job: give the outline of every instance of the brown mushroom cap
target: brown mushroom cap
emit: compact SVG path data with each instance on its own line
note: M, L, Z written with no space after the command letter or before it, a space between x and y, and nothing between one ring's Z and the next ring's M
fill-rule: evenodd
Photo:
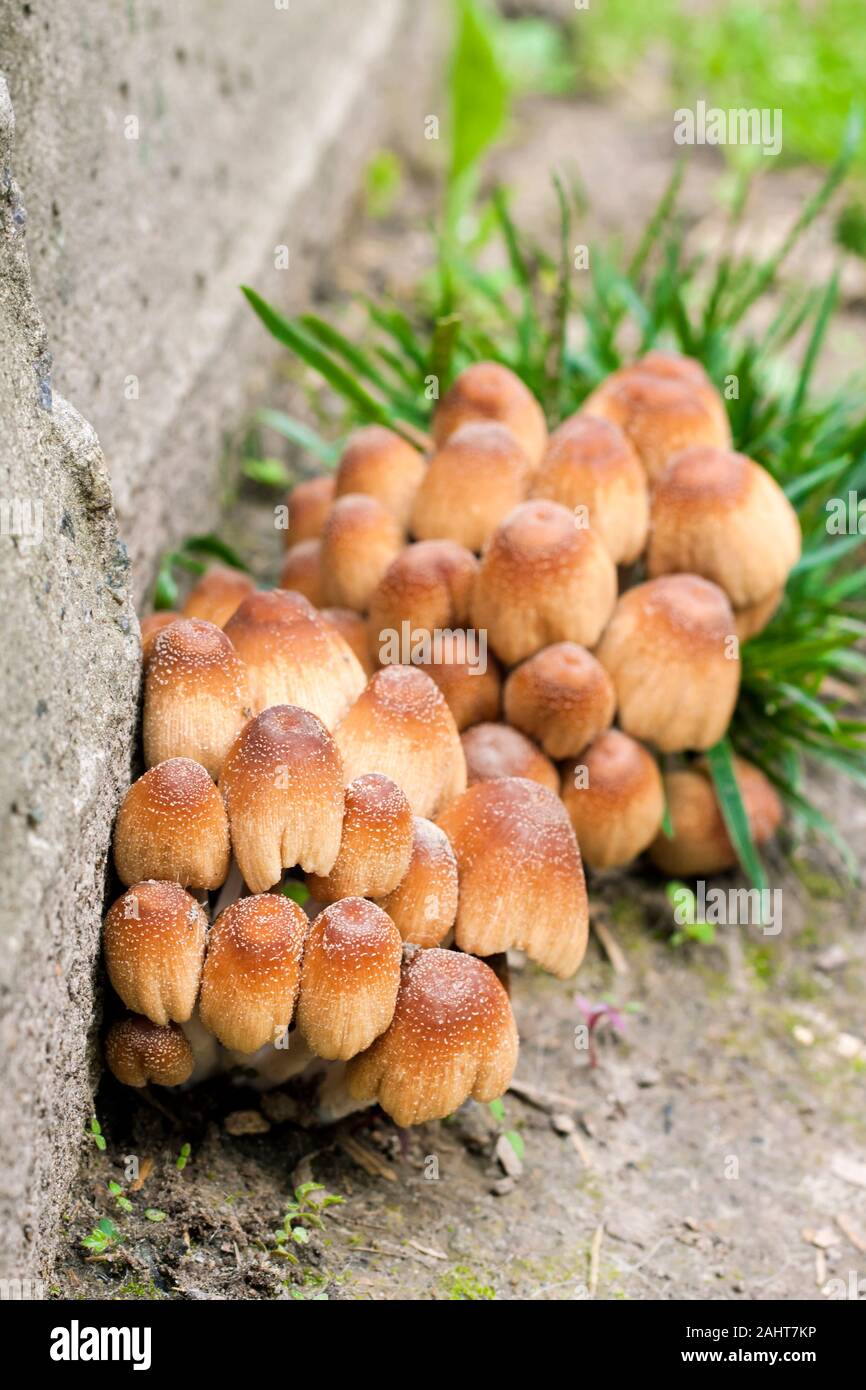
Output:
M150 1083L166 1086L177 1086L188 1080L193 1071L194 1061L192 1050L181 1028L175 1022L161 1027L145 1017L133 1015L112 1024L105 1041L104 1049L106 1065L119 1082L132 1087L143 1087Z
M226 880L230 861L229 826L222 800L206 769L188 758L172 758L150 769L130 787L118 812L114 835L114 857L118 875L126 887L150 879L175 882L195 890L214 890Z
M353 431L342 454L336 476L336 497L350 493L371 495L393 514L402 528L407 528L413 498L424 476L426 466L423 456L397 433L383 426L372 424Z
M333 627L326 623L303 595L280 590L253 595L243 603L226 627L226 633L247 668L251 708L254 714L278 704L294 705L312 712L332 729L364 688L365 674L350 647Z
M461 731L474 724L496 719L500 711L502 681L499 666L494 657L472 646L473 635L453 631L450 646L444 643L441 659L436 657L428 662L418 662L416 666L434 680L443 695L454 718L457 729Z
M731 446L730 428L724 407L710 383L698 381L692 373L651 370L639 363L611 375L584 401L583 412L612 421L628 436L651 480L655 479L674 455L694 445L705 445L725 449Z
M288 509L288 526L285 533L285 545L290 548L303 541L320 537L335 497L336 481L332 473L299 481L287 495L286 501Z
M375 498L360 493L346 493L335 500L322 533L321 564L326 604L349 608L359 612L365 612L372 595L394 557L404 547L405 535L394 515Z
M383 643L394 633L430 632L464 627L468 620L472 590L478 570L478 560L465 548L452 541L439 540L419 542L408 546L397 555L388 568L370 600L369 615L370 650L378 663Z
M291 548L286 555L281 568L279 579L280 590L292 591L302 594L312 605L319 607L324 601L324 587L321 564L321 539L311 538L298 543Z
M684 571L701 575L723 587L735 608L745 608L763 601L782 587L801 553L801 536L798 516L780 487L766 470L741 453L705 447L688 449L674 457L657 478L652 492L652 522L647 564L650 577Z
M405 875L411 858L413 833L411 809L404 793L393 781L379 773L367 773L353 780L345 789L345 808L339 854L328 876L309 875L307 881L312 895L319 903L330 903L352 896L378 898L391 892Z
M479 723L463 733L461 739L466 757L468 784L504 777L517 777L534 781L554 792L559 791L559 775L555 766L533 742L518 730L505 723Z
M665 795L674 833L670 839L661 830L649 850L651 861L666 874L688 877L708 876L732 867L737 863L737 856L729 836L709 773L704 765L699 763L689 768L670 772L664 776ZM755 843L762 845L774 835L782 819L782 805L778 794L761 770L741 758L734 758L735 775Z
M298 1028L314 1053L328 1060L345 1060L362 1051L387 1029L393 1016L399 983L402 948L400 934L388 915L379 906L360 897L348 897L325 908L313 922L306 941L298 1007Z
M250 576L235 568L216 563L208 569L192 588L183 607L183 616L210 622L219 627L223 628L246 597L255 592L255 585Z
M579 508L586 508L590 526L603 542L615 563L626 565L634 563L645 548L649 525L649 493L645 471L631 443L614 423L581 412L564 421L551 435L544 458L532 482L531 497L553 500L574 512Z
M457 429L433 456L415 496L411 516L411 531L420 540L449 539L473 551L479 551L495 527L528 493L531 468L524 450L506 426L495 422L470 422Z
M143 668L146 669L156 638L164 628L179 620L181 614L170 610L163 610L140 617L141 648Z
M692 575L672 575L651 580L623 593L596 653L611 676L616 691L619 721L626 732L667 752L708 748L720 739L729 725L739 691L740 663L733 613L724 591L708 581Z
M368 643L368 628L366 619L352 609L332 607L320 608L320 616L342 636L358 659L366 678L371 677L378 668L371 658Z
M605 668L584 648L568 641L544 648L512 671L505 684L504 695L505 715L509 723L537 740L550 757L556 759L574 756L608 728L613 720L616 702L613 684Z
M576 834L584 862L596 870L627 864L645 850L659 831L664 813L664 798L661 775L655 760L643 746L617 729L609 729L563 768L561 796Z
M350 1093L358 1100L377 1101L399 1126L407 1126L445 1117L457 1109L469 1096L486 1103L504 1093L512 1078L518 1051L517 1031L507 994L489 966L471 956L436 948L414 952L404 965L393 1021L387 1031L348 1065L346 1077Z
M410 666L389 666L378 672L334 732L341 756L346 784L367 772L381 772L403 789L415 815L432 815L465 788L465 760L454 720L438 687L427 675Z
M489 643L506 665L513 665L553 642L570 641L593 648L614 609L617 589L616 569L603 543L590 528L576 526L574 516L559 504L544 500L529 501L515 508L492 535L482 560L474 591L471 617L475 627L487 630Z
M212 623L198 619L180 619L156 635L146 673L143 720L144 759L148 768L173 757L188 757L201 764L215 780L218 776L228 748L248 716L249 694L245 669L226 634Z
M200 1017L203 1024L225 1047L249 1055L269 1043L273 1045L284 1038L292 1020L300 982L301 962L308 923L305 913L291 900L281 895L263 894L239 899L218 916L209 935L201 987Z
M784 587L780 587L758 603L734 610L735 632L742 644L756 636L766 628L775 615L784 597Z
M262 893L279 882L284 869L299 864L305 871L325 875L331 871L339 852L344 801L342 767L336 744L320 720L308 711L286 705L269 708L248 723L239 734L225 760L220 784L230 821L234 854L244 880L253 893Z
M558 796L538 784L522 778L506 778L476 783L437 818L450 840L457 858L460 890L455 939L459 949L487 957L516 946L549 971L565 979L576 971L585 953L588 930L588 905L580 853L573 829Z
M197 996L205 947L207 919L199 904L175 882L144 881L131 887L111 906L103 925L103 943L107 972L112 986L128 1008L163 1026L171 1020L184 1023L192 1016Z
M378 904L391 918L404 941L426 948L438 946L448 934L456 917L458 901L458 875L456 858L447 836L436 824L422 817L415 817L413 823L413 841L411 858L407 872L396 888L388 895L377 900Z
M506 426L522 447L531 465L536 466L541 458L547 441L547 426L540 405L520 378L508 368L494 362L476 362L462 371L438 404L433 421L433 439L439 449L461 427L469 422L496 421Z

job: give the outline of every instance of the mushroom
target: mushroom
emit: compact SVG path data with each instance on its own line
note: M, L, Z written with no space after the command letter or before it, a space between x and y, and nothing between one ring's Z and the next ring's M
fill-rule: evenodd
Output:
M201 985L200 1017L203 1024L226 1048L249 1055L266 1045L285 1045L298 994L303 950L308 921L303 911L289 898L271 893L241 898L219 915L209 935Z
M645 850L659 831L664 813L664 798L661 775L656 761L642 745L620 730L610 729L595 740L582 753L563 768L561 796L576 834L584 862L594 869L603 869L627 864Z
M192 588L183 607L183 617L208 621L219 627L223 628L246 597L255 592L253 579L244 572L227 565L216 564L211 566Z
M615 712L616 700L613 684L605 668L586 649L571 642L561 642L545 648L526 660L509 675L504 687L504 710L509 723L537 740L551 758L558 759L575 755L610 726Z
M468 785L501 777L517 777L534 781L554 792L559 791L559 777L556 767L532 741L519 731L505 723L480 723L464 732L461 738L467 765Z
M619 721L625 731L667 752L708 748L724 735L734 711L740 683L739 645L734 632L734 616L725 593L713 583L694 575L670 575L651 580L623 593L596 653L610 674L616 691Z
M588 905L580 852L571 824L557 795L537 783L521 778L505 778L475 783L438 817L438 823L449 837L457 859L460 889L454 941L461 950L485 957L517 946L547 970L565 979L575 973L585 953L588 930Z
M413 834L411 809L404 793L393 781L379 773L368 773L355 778L345 789L345 805L339 854L328 876L308 875L307 882L313 896L319 903L330 903L352 896L378 898L391 892L405 876L411 858Z
M564 506L577 516L583 509L593 530L601 539L616 564L629 565L636 561L645 547L649 524L649 493L645 471L631 443L614 423L581 412L568 418L551 435L544 458L532 484L531 497L550 499Z
M385 1033L349 1063L345 1077L350 1094L359 1101L377 1101L399 1126L418 1124L452 1114L469 1096L486 1103L505 1093L512 1077L518 1052L518 1036L508 996L493 971L483 961L452 951L435 948L413 952L404 964L393 1020Z
M414 817L411 859L406 873L395 889L386 896L378 899L378 904L391 918L404 941L424 948L437 946L444 940L455 922L458 900L458 875L456 858L446 834L433 822L422 817Z
M682 571L698 574L722 587L736 610L763 602L782 588L801 551L801 534L798 516L780 487L765 469L743 454L709 447L694 447L675 456L657 478L653 489L647 569L651 577Z
M182 616L173 610L163 610L140 617L140 632L143 668L146 671L155 640L159 634L164 628L177 621Z
M364 673L354 653L338 632L321 618L309 601L300 594L276 590L250 596L226 626L226 633L247 668L252 713L258 713L277 704L297 705L317 715L331 730L364 688Z
M392 513L403 530L407 527L413 499L426 470L423 456L397 433L380 425L372 424L355 430L349 437L337 470L335 495L339 497L348 493L365 494L373 497Z
M151 1082L163 1086L177 1086L189 1079L194 1067L193 1052L181 1028L174 1022L162 1026L136 1014L113 1023L107 1035L104 1048L106 1064L116 1079L125 1085L140 1088Z
M734 610L734 631L742 644L756 636L766 628L776 613L784 597L784 587L780 587L758 603Z
M473 551L479 551L495 527L527 495L531 470L526 454L518 441L505 425L494 422L475 421L465 424L452 433L431 459L427 471L416 492L411 515L411 530L419 540L450 539Z
M281 567L278 586L281 590L294 591L303 595L312 604L319 608L324 602L324 584L322 574L321 557L322 541L316 537L296 543L287 553Z
M126 887L150 879L170 881L200 891L217 889L224 881L229 871L230 855L229 827L223 802L207 770L189 758L172 758L151 768L129 788L118 813L114 835L114 857L118 876Z
M328 1060L347 1060L369 1046L391 1024L399 985L402 945L399 932L387 914L375 904L353 895L327 907L315 918L306 941L298 1004L298 1028L313 1052Z
M615 606L617 587L616 569L602 541L591 528L578 527L572 514L559 504L542 499L521 504L508 515L491 537L481 562L472 605L472 620L476 628L487 630L489 643L506 665L513 665L553 642L571 641L587 647L594 647Z
M326 876L334 866L340 845L344 801L342 767L336 744L324 725L312 712L283 704L268 709L249 722L239 734L225 760L220 784L229 818L235 858L246 885L255 893L262 893L281 881L283 869L299 865L307 872Z
M433 418L433 439L439 449L461 427L469 422L496 421L506 426L523 449L532 467L540 462L547 440L547 427L541 407L522 380L508 368L496 362L476 362L462 371L438 404Z
M144 760L148 768L173 757L187 757L199 763L217 780L227 750L248 716L249 695L246 672L227 635L216 625L200 619L179 619L156 636L146 673L143 719Z
M403 530L392 513L375 498L360 493L346 493L335 500L322 533L321 563L325 601L328 605L346 607L359 612L366 611L372 594L396 554L402 549L405 538Z
M691 767L672 771L664 776L664 790L674 834L669 838L660 830L649 850L651 861L666 874L687 877L705 877L733 867L737 864L737 855L729 836L710 775L705 765L701 761ZM760 769L739 757L734 759L735 776L755 844L763 844L774 835L782 820L782 804L775 789Z
M415 815L430 816L465 789L466 781L465 760L454 720L438 687L426 674L412 667L394 665L377 672L335 731L335 739L341 755L346 784L367 772L381 772L403 789Z
M351 609L335 607L320 608L320 616L343 637L357 658L367 679L378 669L371 658L368 642L368 627L365 618Z
M127 890L110 908L103 925L103 945L107 972L112 986L128 1008L162 1026L172 1020L181 1023L189 1021L195 1007L204 956L207 919L199 904L176 883L149 880L138 883Z
M395 633L401 640L405 632L410 643L414 634L425 634L465 627L469 617L471 595L478 569L478 561L466 548L448 540L433 540L410 544L396 556L389 566L370 600L368 625L371 652L378 664L382 659L383 645L392 642Z
M496 660L485 652L476 660L467 658L466 653L471 650L472 635L459 632L451 632L451 646L432 660L414 664L435 681L446 701L459 731L482 721L496 720L500 711L502 684L500 669Z
M288 526L285 532L286 547L291 548L303 541L320 538L335 496L336 481L332 473L302 480L291 489L286 498L288 514Z

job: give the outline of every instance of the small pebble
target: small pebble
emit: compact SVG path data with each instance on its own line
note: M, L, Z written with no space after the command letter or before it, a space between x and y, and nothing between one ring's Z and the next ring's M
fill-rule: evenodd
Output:
M812 1030L802 1025L795 1025L792 1030L792 1035L797 1042L804 1046L812 1046L815 1040Z
M492 1195L500 1197L510 1194L515 1189L515 1183L513 1178L509 1177L504 1177L491 1184L489 1190Z
M523 1171L523 1163L506 1135L500 1135L496 1144L495 1155L500 1165L508 1177L514 1179L520 1177Z
M843 1032L836 1038L836 1050L839 1055L846 1059L852 1059L858 1056L863 1049L863 1044L858 1038L853 1035Z
M562 1113L553 1113L550 1118L552 1127L556 1133L564 1136L573 1133L576 1127L573 1119L568 1114Z
M224 1121L224 1128L227 1133L236 1137L268 1133L271 1127L264 1115L259 1110L238 1110L227 1115Z

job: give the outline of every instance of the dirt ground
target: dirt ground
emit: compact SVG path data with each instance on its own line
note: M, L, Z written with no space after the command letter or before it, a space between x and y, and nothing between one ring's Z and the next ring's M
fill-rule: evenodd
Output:
M526 965L512 971L512 996L522 1038L516 1088L506 1097L504 1117L470 1101L452 1119L402 1134L375 1109L326 1129L302 1128L291 1088L265 1095L223 1079L187 1093L137 1095L105 1079L95 1102L105 1148L86 1136L79 1182L62 1220L65 1236L50 1295L77 1298L547 1299L822 1299L866 1277L866 956L863 928L864 893L844 881L820 849L782 842L770 863L771 882L783 891L783 929L776 937L754 928L720 927L715 945L671 944L672 916L659 879L639 872L596 877L589 886L596 932L576 981L561 983ZM550 101L530 104L499 169L519 190L518 208L543 227L552 213L545 170L561 159L575 158L596 201L597 224L605 230L639 227L664 182L671 151L641 113L601 106L576 114L573 106ZM360 221L333 266L326 297L407 285L429 264L431 186L423 170L415 170L397 216L371 230ZM279 1253L275 1236L294 1188L312 1179L340 1198L291 1261ZM226 532L267 572L275 560L274 537L262 527L264 495L249 491L233 502ZM866 844L864 797L827 783L815 789L855 846ZM800 205L811 176L791 174L769 187L755 225L768 230ZM578 1000L619 1005L625 1032L601 1025L594 1067L577 1033L585 1017ZM718 166L699 167L690 196L697 227ZM118 1235L100 1252L82 1244L106 1218ZM231 1134L236 1111L255 1111L257 1133ZM262 388L272 404L290 390L282 381Z

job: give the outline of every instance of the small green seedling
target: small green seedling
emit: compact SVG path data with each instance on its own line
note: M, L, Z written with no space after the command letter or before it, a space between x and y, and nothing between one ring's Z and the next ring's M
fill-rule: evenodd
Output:
M108 1182L108 1189L115 1199L116 1204L119 1209L125 1212L131 1212L133 1209L133 1204L124 1194L123 1187L113 1180Z
M88 1131L95 1145L100 1152L104 1152L107 1146L106 1141L102 1133L100 1123L95 1116L91 1118Z
M92 1260L104 1260L116 1246L122 1242L123 1237L108 1217L101 1219L91 1233L82 1239L81 1245L90 1252L88 1258Z
M522 1161L525 1154L525 1142L522 1135L518 1131L505 1129L506 1117L505 1105L502 1099L498 1098L489 1103L489 1109L494 1119L500 1127L501 1131L513 1150L518 1159Z
M290 1249L290 1243L305 1245L309 1243L310 1229L321 1230L324 1224L323 1213L330 1207L344 1203L345 1198L327 1192L323 1185L315 1182L307 1182L295 1188L294 1197L287 1204L282 1226L274 1233L276 1252L294 1263L298 1261ZM315 1197L315 1193L325 1193L323 1197Z
M696 895L681 881L671 881L666 885L665 892L669 902L674 911L677 927L670 939L671 947L678 947L688 940L707 945L715 944L716 934L714 924L698 919Z
M179 1171L183 1171L190 1159L191 1155L191 1145L187 1142L182 1145L179 1156L176 1160L176 1166Z

